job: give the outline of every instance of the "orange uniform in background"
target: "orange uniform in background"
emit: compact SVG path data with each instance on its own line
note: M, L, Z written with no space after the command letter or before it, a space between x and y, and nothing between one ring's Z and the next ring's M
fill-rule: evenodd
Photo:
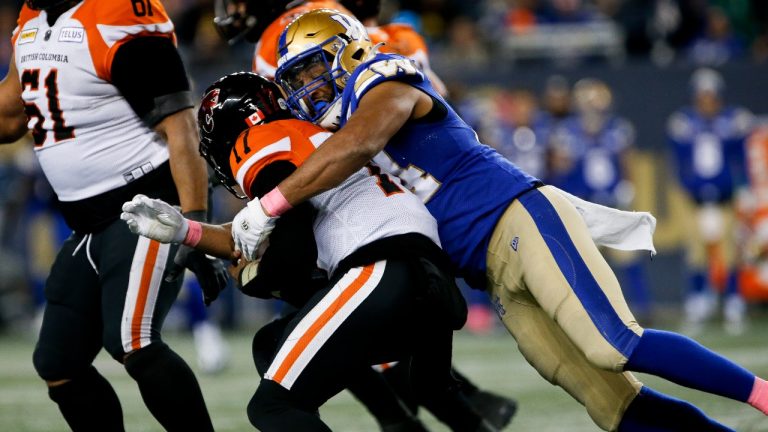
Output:
M418 63L422 67L428 66L428 51L425 40L410 25L397 23L383 25L374 27L366 27L366 28L373 44L384 43L379 49L380 52L399 54L410 58Z
M428 57L428 50L425 39L408 24L392 23L384 25L365 28L374 44L384 43L378 49L382 52L400 54L415 61L420 68L426 73L435 89L443 96L447 93L445 85L430 68ZM286 11L266 28L256 45L252 66L252 71L268 78L273 79L277 65L277 48L280 35L290 22L300 15L313 10L325 8L337 10L345 14L353 15L337 1L321 1L310 1Z
M739 276L739 282L742 295L749 300L768 300L768 127L761 127L756 130L746 142L746 148L747 168L749 180L749 192L746 205L741 205L739 211L739 218L744 226L745 234L744 257Z
M274 78L274 74L277 67L277 48L280 35L290 22L300 15L313 10L325 8L334 9L346 14L352 14L337 1L321 1L309 1L303 4L288 10L281 15L266 28L256 45L252 66L252 71L268 78Z

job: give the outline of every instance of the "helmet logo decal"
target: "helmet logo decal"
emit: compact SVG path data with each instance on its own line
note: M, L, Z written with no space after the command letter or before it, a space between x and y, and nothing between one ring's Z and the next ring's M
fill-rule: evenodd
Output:
M356 20L352 20L348 19L345 15L335 14L330 16L330 18L336 21L340 24L346 29L345 34L353 40L358 40L360 39L369 40L367 32L363 26L360 22Z
M213 115L212 111L215 106L218 105L218 101L220 92L220 88L215 88L206 94L201 102L201 109L205 114L204 118L206 123L201 125L201 127L205 132L210 133L213 131L214 125Z

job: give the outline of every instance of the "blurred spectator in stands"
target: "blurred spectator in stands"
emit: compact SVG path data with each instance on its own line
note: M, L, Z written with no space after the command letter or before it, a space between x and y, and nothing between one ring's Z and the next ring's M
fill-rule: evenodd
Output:
M552 135L551 158L549 183L583 199L611 207L631 211L634 192L630 167L634 143L634 128L629 121L613 113L613 95L606 83L596 79L587 78L576 82L572 93L575 115L566 118ZM635 315L641 323L649 321L651 301L646 274L643 266L646 254L605 249L604 253L623 281L622 286L626 290L625 295Z
M696 223L685 236L688 241L687 259L689 284L684 306L686 331L693 333L700 331L702 326L716 311L717 301L716 290L724 294L724 322L726 331L736 334L742 332L746 323L746 307L739 293L734 265L734 198L738 188L746 184L744 142L753 128L754 121L751 113L743 107L725 105L723 101L724 82L721 75L713 69L702 68L695 71L691 78L692 105L681 108L669 117L667 133L675 155L674 166L680 183L689 198Z
M437 53L445 61L466 66L483 66L488 64L489 56L486 46L475 21L468 17L460 16L453 21L448 29L447 41L438 48L432 51ZM426 29L426 20L424 23Z
M596 20L600 18L600 16L592 5L587 3L583 0L546 0L546 5L538 16L541 22L558 24L571 23L584 23Z
M538 102L534 93L524 89L518 89L510 92L497 92L495 96L495 107L496 120L493 128L485 133L487 144L491 145L502 155L530 174L540 178L545 178L547 143L550 131L539 110Z
M707 12L706 23L703 33L694 39L686 51L686 56L688 60L697 65L719 66L729 61L741 58L746 54L745 41L732 30L729 16L719 7L710 7Z
M631 56L645 57L649 56L657 65L667 65L675 59L676 51L685 48L704 29L707 2L703 0L626 0L614 18L624 27L626 52Z
M544 11L543 0L507 0L503 1L490 1L486 3L486 7L484 11L484 20L489 27L493 28L494 34L500 35L507 31L513 34L524 34L533 30L541 21L541 16Z
M567 118L572 114L571 105L571 90L567 79L561 75L551 75L546 81L542 96L542 105L543 111L542 115L547 117L547 121L552 123L551 127L555 127L562 121Z
M768 60L768 2L764 1L753 1L750 15L755 21L755 36L751 46L752 52L752 57L759 62L763 62Z

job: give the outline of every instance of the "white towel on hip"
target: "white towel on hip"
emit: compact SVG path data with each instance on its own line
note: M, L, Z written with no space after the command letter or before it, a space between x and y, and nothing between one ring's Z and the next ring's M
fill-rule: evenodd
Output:
M653 236L656 225L656 218L648 212L641 212L625 211L593 203L574 196L562 190L554 188L576 207L586 224L592 238L596 244L620 250L648 250L653 257L656 253L653 243Z

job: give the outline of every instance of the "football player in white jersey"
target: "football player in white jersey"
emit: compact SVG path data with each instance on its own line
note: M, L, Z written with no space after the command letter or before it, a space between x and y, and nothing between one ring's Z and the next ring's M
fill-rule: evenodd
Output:
M261 331L254 340L254 359L265 375L248 407L249 420L260 430L329 430L314 413L321 404L371 370L371 365L394 361L410 361L413 385L420 402L428 408L441 404L442 419L455 431L496 430L476 413L457 389L450 373L451 332L462 325L466 317L466 306L447 268L447 257L440 251L435 222L418 198L372 164L359 170L341 185L315 197L306 205L292 211L288 225L278 225L262 260L238 268L244 292L260 297L279 297L300 308L296 315L285 318L287 328L278 334L277 349L264 360L257 340L265 335ZM275 84L251 72L228 75L207 89L198 116L201 133L201 150L222 183L229 188L237 186L258 206L258 198L293 171L331 134L308 122L292 119ZM122 217L134 232L164 242L182 242L222 257L236 258L229 225L214 226L185 220L180 213L161 201L139 196L124 205ZM300 282L300 275L308 273L303 257L314 249L303 240L290 240L301 230L301 221L311 224L317 248L316 264L330 275L329 282L318 290ZM279 266L288 270L265 275L275 263L267 263L274 247L287 249L290 258ZM403 428L385 430L423 430L423 426L414 423Z
M178 292L182 279L168 280L163 273L177 258L194 270L212 298L226 285L226 270L200 253L134 236L119 219L122 203L140 192L178 205L189 218L204 220L207 209L206 166L193 147L198 140L188 79L175 45L174 28L159 0L111 1L85 0L26 0L12 36L14 55L8 75L0 85L0 142L13 142L30 130L39 162L57 196L62 214L73 232L59 251L45 286L47 304L33 360L36 371L48 383L49 393L72 430L124 430L122 411L115 391L91 363L102 348L123 365L137 383L146 406L166 430L214 430L198 383L187 363L161 340L162 323Z

